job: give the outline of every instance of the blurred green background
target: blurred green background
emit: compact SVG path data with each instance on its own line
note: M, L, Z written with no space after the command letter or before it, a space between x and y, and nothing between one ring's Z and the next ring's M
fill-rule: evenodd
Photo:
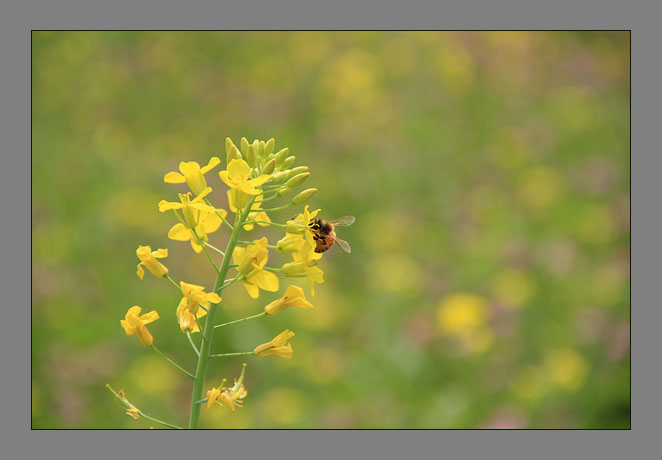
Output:
M207 176L214 202L226 208L225 189L216 172L225 168L224 138L276 139L276 150L286 146L312 174L306 186L320 188L310 204L328 218L354 214L357 224L338 233L352 244L351 256L334 248L321 260L326 282L317 287L313 310L294 310L225 328L216 334L214 353L249 350L287 328L295 330L293 359L241 357L212 361L205 390L237 375L243 361L248 362L245 406L233 413L224 408L204 409L201 426L220 428L630 428L629 275L629 32L32 32L32 428L148 428L155 423L128 418L104 385L125 389L131 402L150 415L185 426L192 384L156 354L125 334L118 323L132 304L158 311L162 319L148 326L160 348L185 367L194 370L194 357L174 318L179 296L172 286L147 274L142 282L136 277L136 247L143 244L170 249L166 264L174 278L212 287L215 274L204 256L194 254L189 244L166 239L175 216L157 212L159 199L173 201L184 188L163 183L163 176L184 159L206 164L211 156L221 156L222 165ZM239 282L224 292L218 323L256 314L288 285L281 278L281 291L249 299ZM282 236L279 229L256 228L246 239L267 235L271 244ZM209 241L224 248L228 232L220 230ZM272 212L272 219L283 222L296 211ZM288 258L272 253L270 266Z

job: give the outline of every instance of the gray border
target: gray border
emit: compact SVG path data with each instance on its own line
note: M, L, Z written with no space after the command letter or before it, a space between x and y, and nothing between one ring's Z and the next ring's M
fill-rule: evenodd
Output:
M3 375L0 395L2 452L4 458L195 458L200 456L262 458L400 458L404 457L493 458L648 458L643 452L655 452L652 436L659 431L660 399L656 391L660 384L659 339L660 309L651 288L660 278L653 270L661 254L652 237L662 234L654 185L660 170L659 146L652 142L660 123L660 71L658 23L661 8L652 1L546 1L534 6L527 0L478 2L465 0L460 9L430 1L332 1L314 7L304 0L258 2L249 0L234 5L206 2L142 1L103 1L92 7L90 0L35 2L30 0L2 7L0 46L2 61L0 123L2 158L0 189L4 222L1 244L3 309L0 339ZM26 256L30 251L30 181L30 104L30 29L42 28L140 28L211 28L398 29L605 28L632 29L634 104L632 140L635 184L633 194L636 210L645 209L643 201L649 201L650 212L636 212L634 257L640 261L637 281L631 283L636 309L632 316L635 372L632 378L633 431L518 431L514 432L460 431L217 431L186 433L106 431L30 431L30 375L29 336L30 262ZM648 291L643 275L648 274ZM644 303L645 292L651 301Z

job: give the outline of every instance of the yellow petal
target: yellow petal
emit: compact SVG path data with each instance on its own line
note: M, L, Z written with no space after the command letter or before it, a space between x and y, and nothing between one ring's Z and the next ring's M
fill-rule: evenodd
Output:
M191 232L181 223L177 223L169 230L168 234L168 238L173 240L182 241L186 241L192 238Z
M217 157L212 157L207 165L201 168L200 170L201 174L205 174L209 171L221 163L220 159Z
M165 212L169 210L180 209L184 207L183 203L168 202L164 200L161 200L158 204L158 208L160 212Z
M182 174L175 172L168 172L164 177L164 182L169 183L183 183L185 182L185 178Z
M249 283L243 283L248 293L251 298L258 298L259 296L259 289L257 285Z
M188 162L180 162L179 168L183 175L187 178L197 176L200 172L200 167L198 163L194 161Z
M266 182L271 178L271 175L260 175L260 176L254 179L249 180L248 183L251 187L258 187L262 185Z
M235 264L239 265L243 260L245 256L245 249L246 248L237 246L234 250L232 258L234 263Z
M145 314L140 317L140 320L145 324L146 324L150 323L160 318L159 317L158 312L154 311Z
M227 170L229 177L235 180L238 178L245 176L249 176L250 172L250 167L246 161L238 159L234 159L227 165Z
M267 271L263 270L252 277L252 280L254 280L260 288L267 291L274 292L278 291L279 286L279 282L278 278L274 273Z
M222 223L222 219L215 213L208 215L204 217L201 224L203 228L205 233L211 233L216 231L220 227ZM220 211L224 218L227 213L221 209Z
M156 258L164 258L168 256L168 249L164 249L160 248L152 253L152 255Z
M142 267L143 263L144 262L142 262L137 265L137 274L139 278L140 279L142 280L144 276L144 271Z

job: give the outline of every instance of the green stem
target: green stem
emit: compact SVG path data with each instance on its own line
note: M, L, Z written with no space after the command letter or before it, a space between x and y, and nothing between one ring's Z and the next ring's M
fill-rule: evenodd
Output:
M253 350L248 352L237 352L231 353L217 354L209 355L208 358L224 357L231 356L245 355L254 354Z
M218 267L209 254L204 244L201 245L203 251L213 266L217 273L218 274L219 273L219 269ZM196 230L194 229L193 228L193 232L196 237L198 241L204 243L199 237Z
M154 418L140 411L140 415L145 418L168 427L176 429L182 429L184 428L174 425L168 423Z
M238 280L243 279L243 275L241 274L238 275L238 276L230 280L219 288L218 293L220 293L220 292L228 287Z
M212 340L212 333L214 329L214 322L218 304L211 303L205 318L204 332L200 348L200 357L198 361L192 393L190 415L188 425L188 429L197 429L199 425L201 410L201 405L194 403L201 400L203 391ZM224 254L232 254L245 220L256 197L253 196L241 214L235 212L235 220L231 235ZM228 271L231 259L230 257L224 257L220 270L217 275L215 285L212 292L216 292L223 284Z
M167 279L181 292L181 288L167 273L163 276Z
M267 314L265 313L267 312L263 312L258 314L240 319L217 325L213 327L217 328L221 327L240 322L260 317Z
M187 330L186 333L188 339L194 351L198 357L199 359L200 354L199 350L197 348L191 336L190 331Z
M217 248L205 241L203 241L203 244L213 250L214 250L219 253L223 256L225 256L225 255L221 250Z
M248 224L258 224L263 223L261 224L266 224L283 228L285 228L288 226L285 224L281 224L273 222L267 221L257 221L253 220L251 221L245 221L243 224L243 225Z
M282 268L277 268L264 266L263 269L268 270L274 272L281 272L282 270Z
M174 366L182 372L191 378L195 379L195 376L184 369L169 358L162 352L153 344L151 346L153 350L154 350L163 357Z
M294 205L290 203L279 207L272 208L268 208L257 210L255 211L262 211L266 212L277 211L289 208L293 206L295 206Z

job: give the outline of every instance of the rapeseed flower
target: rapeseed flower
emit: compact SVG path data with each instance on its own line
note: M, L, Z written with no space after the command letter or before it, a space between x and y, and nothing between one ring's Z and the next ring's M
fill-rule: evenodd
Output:
M187 283L181 281L180 284L183 296L176 310L176 315L182 332L189 331L193 333L200 331L196 319L206 315L211 302L218 303L223 299L215 293L208 293L204 292L204 287Z
M307 308L313 308L312 304L306 300L303 290L299 287L294 285L290 285L282 297L272 302L265 307L265 312L268 316L272 316L284 310L288 307Z
M181 174L176 172L169 172L164 177L164 182L169 183L186 183L195 195L197 195L207 188L206 180L203 175L221 163L219 157L212 157L207 165L201 168L199 164L195 161L185 162L180 162L179 167Z
M293 331L285 330L282 332L269 342L260 345L254 349L254 354L258 357L276 356L291 359L293 353L291 344L287 343L288 340L295 335Z
M141 307L139 306L133 306L126 312L125 319L120 321L122 327L125 331L127 335L136 335L139 339L143 346L150 346L153 342L153 338L151 334L145 326L147 324L159 319L159 315L156 311L152 311L141 316L140 317Z
M219 387L211 389L207 393L208 400L206 404L209 409L215 403L222 406L224 403L231 411L235 412L235 406L242 407L243 403L241 400L247 396L247 392L243 385L244 376L246 364L244 364L238 381L236 378L233 387L224 387L223 385L227 379L223 379Z
M311 295L314 296L314 283L324 283L323 272L317 265L317 261L322 257L322 253L314 253L315 246L310 244L305 240L301 240L296 247L296 251L292 253L293 261L282 265L282 274L287 277L307 277L310 282Z
M231 188L227 191L230 209L234 212L245 207L251 196L261 194L259 187L270 179L272 175L261 175L257 178L251 179L251 169L249 165L246 161L239 159L233 159L228 165L226 170L219 172L219 177Z
M255 298L259 297L259 289L274 292L278 290L279 284L278 278L274 273L264 270L266 264L268 259L267 238L263 237L245 248L237 246L234 250L232 255L234 264L238 265L236 268L243 277L243 283L250 297Z
M141 261L137 266L137 275L142 280L144 276L144 271L142 267L144 265L155 277L160 278L164 277L168 273L168 269L160 262L155 259L168 257L168 249L159 249L155 251L151 251L151 246L139 246L136 251L136 254Z

